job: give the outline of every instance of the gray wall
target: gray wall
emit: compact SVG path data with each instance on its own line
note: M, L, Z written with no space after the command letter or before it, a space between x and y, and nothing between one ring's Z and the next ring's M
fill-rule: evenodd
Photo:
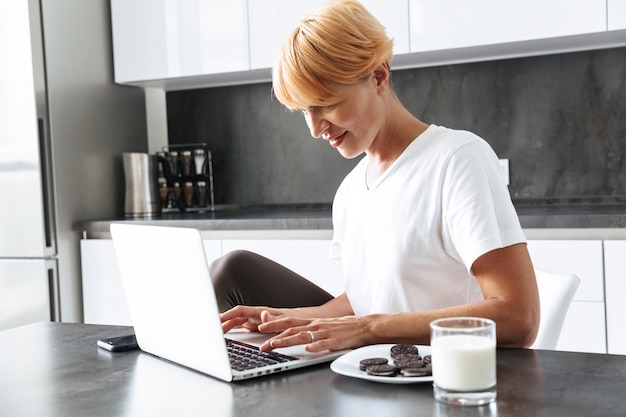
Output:
M73 227L76 221L103 218L113 218L123 216L124 183L121 153L147 150L145 101L143 91L137 88L120 86L113 83L113 71L110 18L110 2L106 0L77 1L73 0L47 0L42 3L53 168L61 310L62 322L83 322L81 270L80 265L80 232Z
M590 201L599 202L626 201L626 48L604 50L397 71L392 74L394 88L401 100L411 112L423 121L453 128L471 130L486 139L500 157L510 159L511 195L516 202ZM341 179L359 159L345 160L324 141L312 139L301 116L287 111L272 97L270 83L174 92L167 94L169 138L171 144L209 142L214 154L216 204L297 203L330 202Z

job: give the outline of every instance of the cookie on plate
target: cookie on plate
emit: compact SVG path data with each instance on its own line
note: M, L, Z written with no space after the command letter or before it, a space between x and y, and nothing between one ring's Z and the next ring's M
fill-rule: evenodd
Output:
M392 377L396 375L398 371L398 368L392 365L388 364L383 364L381 365L371 365L366 368L366 372L370 375L375 376L383 376Z
M388 359L380 357L375 357L377 358L367 358L360 361L359 365L359 369L363 371L366 371L367 366L378 365L383 365L388 363Z

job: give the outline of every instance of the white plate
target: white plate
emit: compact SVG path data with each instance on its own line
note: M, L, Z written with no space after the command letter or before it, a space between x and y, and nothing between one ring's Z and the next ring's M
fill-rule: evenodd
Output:
M406 377L399 375L394 377L376 376L370 375L366 372L359 369L359 364L361 360L369 358L380 357L387 358L389 363L393 363L390 354L390 348L395 344L378 344L359 348L345 354L333 361L330 366L333 371L341 375L372 381L393 384L409 384L414 383L429 382L433 380L432 376L412 377ZM419 349L419 354L422 356L430 355L430 346L416 345Z

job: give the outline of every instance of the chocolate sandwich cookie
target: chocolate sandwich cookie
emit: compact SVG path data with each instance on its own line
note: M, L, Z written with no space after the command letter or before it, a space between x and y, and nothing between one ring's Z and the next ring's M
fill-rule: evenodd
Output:
M388 359L379 357L377 358L369 358L361 360L359 365L359 369L363 371L366 371L367 366L378 365L383 365L388 363Z
M398 344L391 347L390 352L392 358L395 359L401 355L419 355L419 350L415 345L405 344Z
M381 365L371 365L366 368L367 374L374 376L387 376L391 377L396 375L398 371L398 368L392 365L386 364Z
M426 365L426 363L419 356L415 356L411 358L406 358L398 359L394 360L394 365L399 368L401 369L408 368L420 368Z
M404 368L400 371L404 377L415 377L428 376L432 375L432 368L428 366L423 366L422 367Z
M431 355L427 355L423 357L424 362L429 365L431 364Z
M393 359L397 361L409 361L422 360L422 358L420 355L412 354L396 354L392 356Z

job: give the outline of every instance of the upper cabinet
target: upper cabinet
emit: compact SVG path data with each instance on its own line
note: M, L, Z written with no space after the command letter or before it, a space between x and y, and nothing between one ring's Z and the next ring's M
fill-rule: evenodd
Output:
M521 2L516 2L497 0L410 0L410 14L411 52L421 52L497 44L599 32L606 31L606 0L528 0Z
M273 66L274 60L286 38L295 27L300 19L309 12L313 11L325 2L324 0L252 0L248 2L249 14L250 48L251 69L268 68ZM383 2L379 0L363 0L362 4L379 19L386 28L388 35L394 39L394 54L404 54L409 52L408 7L407 0L390 0Z
M249 70L248 28L246 0L186 0L182 1L162 0L111 0L115 79L119 83L130 83L138 81L154 80Z
M273 62L282 44L297 22L304 14L315 9L323 2L318 0L253 0L248 3L249 13L250 55L251 69L268 68L273 67Z
M607 0L608 15L608 30L622 30L626 29L626 0Z
M322 4L322 0L111 0L115 74L115 82L133 85L174 90L267 81L271 79L271 68L282 44L299 19ZM494 0L362 0L363 4L381 21L394 41L394 59L392 69L409 68L571 51L624 46L626 42L626 0L529 0L521 2Z

